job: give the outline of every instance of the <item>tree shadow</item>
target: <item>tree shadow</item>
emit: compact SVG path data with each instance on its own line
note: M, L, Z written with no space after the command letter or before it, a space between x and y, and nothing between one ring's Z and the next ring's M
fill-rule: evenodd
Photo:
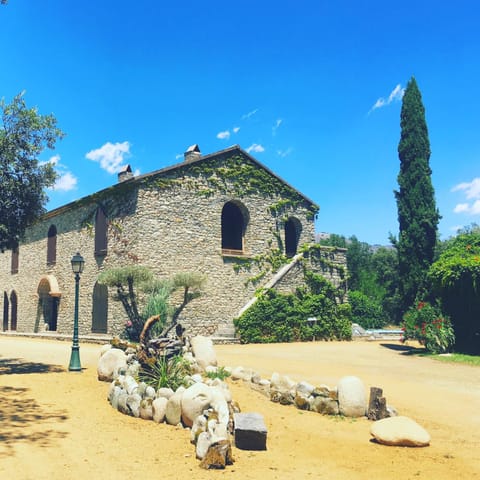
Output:
M393 344L387 343L380 343L380 346L396 351L400 352L401 355L416 355L420 354L425 353L425 349L406 345Z
M53 440L63 438L68 434L51 427L51 423L63 422L68 419L65 410L53 410L50 405L46 408L38 404L34 398L29 398L28 393L29 389L20 387L0 386L0 458L14 454L14 444L21 442L31 442L43 447L51 445Z
M6 359L0 358L0 375L21 374L44 373L56 373L65 372L64 368L56 365L52 365L40 363L28 362L21 359L13 358L8 358Z

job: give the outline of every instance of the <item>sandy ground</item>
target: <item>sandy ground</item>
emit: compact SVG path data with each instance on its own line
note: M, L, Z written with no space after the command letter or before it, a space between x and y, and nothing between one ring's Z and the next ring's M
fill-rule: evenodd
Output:
M106 400L108 384L96 381L96 367L99 345L81 344L80 351L83 373L67 372L70 353L70 343L0 336L0 478L16 480L120 479L137 478L204 479L220 477L261 480L302 478L341 479L480 479L480 367L447 364L406 354L405 347L395 342L376 343L370 342L220 346L216 347L219 365L253 367L266 378L276 371L317 385L325 383L333 387L343 375L358 375L366 385L382 387L388 402L404 415L410 416L427 429L433 438L430 446L418 449L382 446L371 441L369 431L371 423L365 419L345 419L301 411L269 402L265 397L239 384L230 386L243 411L255 411L263 414L268 428L267 452L251 452L234 449L235 464L222 471L205 471L200 468L189 440L188 430L124 416L113 410Z

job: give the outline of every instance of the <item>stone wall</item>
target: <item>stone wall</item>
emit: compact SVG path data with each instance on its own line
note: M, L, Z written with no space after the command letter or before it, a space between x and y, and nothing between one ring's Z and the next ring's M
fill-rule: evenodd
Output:
M186 306L180 320L190 334L212 334L218 326L230 324L258 288L271 277L263 261L273 250L284 251L284 225L287 218L294 218L301 227L298 234L298 246L314 241L313 207L305 198L273 176L267 192L260 184L257 192L251 186L226 175L225 157L211 155L208 162L193 163L128 181L51 212L30 228L19 250L19 273L10 274L11 251L0 254L0 287L9 297L14 289L18 298L17 331L30 332L43 330L42 313L39 308L39 291L47 285L51 290L58 283L58 315L57 332L70 334L73 327L74 293L75 282L69 259L78 251L85 259L85 270L81 276L79 310L79 330L82 335L91 334L93 290L100 272L107 268L136 263L149 267L157 277L166 279L178 272L194 271L204 273L207 279L203 295ZM230 201L235 201L248 216L244 239L244 252L236 256L223 254L221 246L221 218L223 205ZM94 256L94 226L95 212L100 205L109 219L107 256ZM109 291L108 314L108 335L121 333L127 318L120 303L112 299L115 292ZM52 224L57 227L57 253L55 265L47 266L47 231ZM261 282L251 282L252 278L260 274ZM237 165L242 155L235 152ZM249 163L249 158L241 158L242 162Z

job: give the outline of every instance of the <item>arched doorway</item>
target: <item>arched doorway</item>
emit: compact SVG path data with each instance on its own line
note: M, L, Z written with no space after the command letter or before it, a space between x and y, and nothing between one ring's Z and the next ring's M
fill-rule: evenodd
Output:
M7 331L8 330L9 316L9 300L7 292L4 292L3 312L3 331Z
M92 320L92 333L107 333L108 329L107 318L108 320L108 289L106 285L103 285L96 282L93 291Z
M10 294L11 313L10 322L11 320L11 325L10 329L13 331L17 331L17 310L18 304L17 295L15 291L12 291L11 296Z
M288 258L292 257L296 255L301 231L301 224L298 219L291 217L285 222L284 231L285 229L285 253Z
M38 313L40 317L37 321L44 324L44 328L41 328L42 330L57 331L58 309L61 295L56 278L52 275L47 275L41 278L37 291L39 304Z

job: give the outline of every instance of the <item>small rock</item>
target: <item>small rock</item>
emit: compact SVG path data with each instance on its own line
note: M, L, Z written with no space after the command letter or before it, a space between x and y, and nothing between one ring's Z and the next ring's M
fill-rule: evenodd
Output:
M210 445L206 454L200 464L200 467L207 469L224 469L226 465L230 465L233 464L232 448L229 440L220 440Z
M171 425L176 425L180 423L182 410L181 405L182 397L184 389L183 390L179 388L172 396L168 399L166 407L166 422Z
M156 394L157 398L161 398L162 397L168 399L172 396L173 396L174 392L171 388L161 387L163 388L159 388Z

